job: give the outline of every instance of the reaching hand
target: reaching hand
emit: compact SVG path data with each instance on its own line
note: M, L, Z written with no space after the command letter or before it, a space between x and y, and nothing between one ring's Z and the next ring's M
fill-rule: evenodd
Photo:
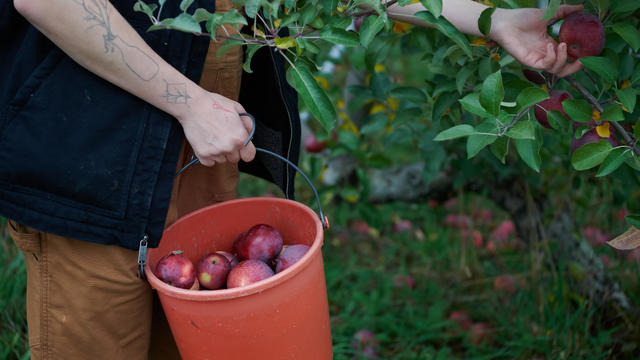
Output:
M241 117L237 114L246 112L240 104L225 97L214 93L205 92L202 96L192 103L190 110L185 117L180 119L186 138L192 146L195 154L202 164L206 166L212 166L216 163L232 162L236 163L241 159L246 162L253 160L256 152L254 145L250 142L247 146L243 146L250 134L253 124L249 117Z
M563 43L557 44L555 40L547 34L547 27L551 22L563 18L572 13L583 9L582 5L571 6L567 5L561 5L553 19L546 21L541 20L545 10L531 8L510 10L506 9L497 9L493 17L494 21L491 32L493 39L497 42L517 60L524 65L539 69L545 70L560 77L568 76L582 69L582 63L578 61L567 63L567 44Z

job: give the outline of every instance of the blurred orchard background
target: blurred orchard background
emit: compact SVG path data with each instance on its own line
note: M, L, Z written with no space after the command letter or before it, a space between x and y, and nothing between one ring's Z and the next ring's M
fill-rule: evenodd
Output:
M290 9L276 24L298 24L300 32L321 29L316 41L305 36L276 39L275 46L291 58L291 82L301 94L304 145L300 165L318 189L323 209L333 225L326 233L323 251L330 309L335 359L640 359L639 290L640 250L617 250L606 243L640 223L640 177L636 139L640 133L640 106L635 106L640 84L639 35L640 2L616 0L566 1L585 4L585 10L599 17L605 26L606 44L601 55L583 59L586 68L569 79L546 77L543 83L533 83L524 76L524 67L486 38L463 36L439 17L438 1L422 0L430 11L422 17L438 29L417 28L385 18L382 8L364 12L355 5L369 2L285 1L276 2ZM0 359L28 359L24 306L25 274L23 259L3 229L0 237ZM545 99L550 89L569 91L574 99L564 112L549 112L551 129L540 125L533 114L536 103ZM253 177L241 175L240 196L283 196L278 189ZM508 0L482 3L492 6L548 8L546 16L552 16L560 1ZM317 210L310 186L298 177L296 199ZM570 144L599 125L598 137L580 151ZM256 2L264 10L277 8L265 2ZM560 23L550 27L550 34L556 36ZM352 20L361 20L356 34Z

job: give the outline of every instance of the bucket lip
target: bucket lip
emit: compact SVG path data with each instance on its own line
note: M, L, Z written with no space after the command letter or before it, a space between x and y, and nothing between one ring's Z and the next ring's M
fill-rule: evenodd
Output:
M265 202L279 202L294 206L307 213L313 217L316 228L316 235L310 248L305 255L289 268L268 278L246 286L229 289L207 290L191 290L179 288L165 283L156 277L148 263L145 266L145 272L148 281L153 288L166 295L176 298L197 301L224 300L237 298L247 296L267 290L295 276L305 268L312 262L312 258L318 253L322 256L321 251L324 230L321 222L317 214L310 208L304 204L288 199L265 197L245 197L226 201L208 206L204 208L196 210L184 216L185 217L203 212L213 207L220 207L227 206L239 203L260 201ZM170 231L175 223L168 227L165 231Z

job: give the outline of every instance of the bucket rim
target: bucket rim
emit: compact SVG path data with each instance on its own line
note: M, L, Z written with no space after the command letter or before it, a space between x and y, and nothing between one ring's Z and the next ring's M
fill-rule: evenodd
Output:
M162 294L176 298L195 301L227 300L251 295L270 289L295 276L310 264L316 255L322 257L321 248L323 244L324 234L322 223L316 213L306 205L296 201L282 198L260 197L246 197L220 202L194 211L182 217L165 229L163 234L172 230L177 224L185 219L208 211L212 208L219 208L243 203L268 202L280 203L295 207L309 215L313 219L316 230L316 235L311 246L305 255L290 267L268 278L249 285L236 288L211 290L191 290L179 288L165 283L158 278L151 269L148 262L145 266L145 273L148 281L152 288Z

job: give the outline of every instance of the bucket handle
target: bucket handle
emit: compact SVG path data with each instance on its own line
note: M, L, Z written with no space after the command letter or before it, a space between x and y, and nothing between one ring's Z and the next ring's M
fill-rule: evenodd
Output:
M273 156L285 162L296 170L304 178L311 188L315 196L318 208L320 220L324 230L329 229L330 225L327 217L323 212L320 199L316 188L306 174L297 166L293 162L278 154L262 148L256 147L256 151L265 153ZM246 116L250 117L253 123L253 126L249 137L243 145L247 146L254 136L256 127L256 121L253 115L246 113L239 113L238 116ZM190 162L177 172L175 176L176 178L178 176L189 167L198 163L199 163L199 159L193 154Z

